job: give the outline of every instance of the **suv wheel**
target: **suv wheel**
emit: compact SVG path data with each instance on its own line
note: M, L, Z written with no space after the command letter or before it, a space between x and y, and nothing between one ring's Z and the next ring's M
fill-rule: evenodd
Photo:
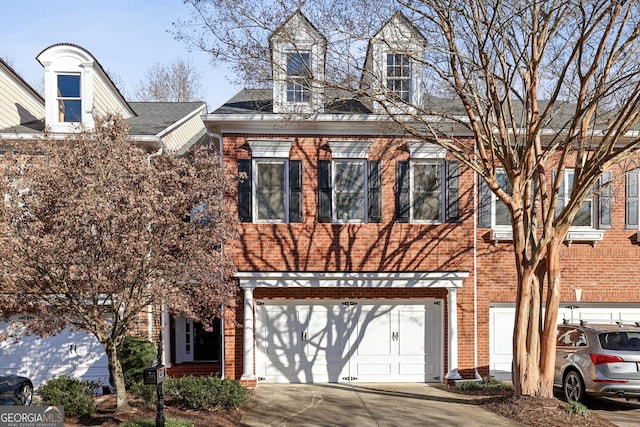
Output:
M569 402L573 401L578 402L583 402L585 397L585 388L584 383L579 373L574 370L570 370L565 376L563 382L563 392L565 399Z

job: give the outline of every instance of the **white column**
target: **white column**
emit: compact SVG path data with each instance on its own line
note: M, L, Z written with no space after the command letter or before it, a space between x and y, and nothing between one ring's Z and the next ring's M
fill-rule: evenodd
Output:
M458 371L458 336L457 313L457 288L448 288L448 341L449 345L448 358L448 371L444 378L451 379L462 379Z
M254 372L254 319L253 296L254 286L248 285L244 285L244 314L243 337L243 373L240 380L255 380L256 378Z

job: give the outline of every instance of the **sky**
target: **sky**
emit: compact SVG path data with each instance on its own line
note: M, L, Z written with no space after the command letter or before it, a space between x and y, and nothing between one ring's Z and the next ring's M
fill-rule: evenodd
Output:
M180 0L20 0L2 2L1 9L2 23L0 27L0 57L7 60L23 79L34 86L43 79L43 68L36 59L39 53L49 46L59 43L70 43L78 45L89 51L110 75L115 75L114 80L125 97L129 99L149 68L157 63L168 64L180 57L191 62L202 75L203 93L201 97L206 103L209 111L214 110L233 96L239 90L229 84L226 68L213 66L208 55L200 51L189 52L185 43L175 40L170 31L175 20L190 18L190 9Z

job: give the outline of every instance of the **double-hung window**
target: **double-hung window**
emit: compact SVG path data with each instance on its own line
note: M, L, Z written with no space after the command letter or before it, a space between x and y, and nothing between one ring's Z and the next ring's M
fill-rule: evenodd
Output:
M640 169L635 169L626 173L625 184L625 228L630 229L634 229L636 230L640 228Z
M252 151L253 158L249 160L238 160L238 166L239 172L244 173L247 177L239 183L238 192L238 205L239 217L242 222L275 223L302 222L302 195L301 180L302 174L301 161L288 159L291 142L287 141L249 141Z
M411 64L409 56L398 53L387 53L386 76L386 85L387 89L392 95L405 102L409 102L411 93Z
M396 167L396 222L433 223L456 222L459 220L459 189L458 162L445 160L446 152L443 148L424 142L409 142L408 146L411 156L411 161L398 161Z
M57 91L58 113L58 122L82 122L81 78L80 74L57 74Z
M593 196L592 196L584 200L571 225L571 227L595 228L594 213L594 203ZM566 200L567 200L571 197L574 179L574 169L566 169L560 183L556 212L560 212L564 208Z
M491 238L495 241L512 239L512 226L511 215L507 207L489 188L483 178L479 178L479 198L478 221L479 227L492 228ZM502 169L496 169L496 178L500 186L507 194L511 194L512 190L506 172Z
M287 52L287 62L286 66L287 78L287 102L304 103L310 102L311 98L311 89L310 85L311 75L311 59L310 52L296 52Z
M367 159L370 141L330 141L331 150L334 160L322 160L318 162L318 222L347 223L358 223L381 222L381 185L380 162Z

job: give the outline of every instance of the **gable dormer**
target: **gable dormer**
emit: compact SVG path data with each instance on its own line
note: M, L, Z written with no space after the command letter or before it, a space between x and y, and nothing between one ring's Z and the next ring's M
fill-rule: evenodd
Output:
M45 123L52 131L65 133L78 131L82 128L91 129L94 125L94 114L103 114L108 113L121 114L125 119L132 118L135 114L96 59L86 50L78 46L70 44L56 44L45 49L37 56L37 60L43 65L45 76L44 80L45 88Z
M326 47L326 39L310 22L301 12L297 11L282 24L271 36L269 40L272 54L273 80L273 113L310 113L323 111L324 101L323 87L321 83L324 79Z
M369 45L365 62L362 88L373 95L377 101L388 100L387 105L393 109L392 105L401 105L400 109L408 105L420 105L422 101L423 89L422 79L423 73L423 59L426 43L426 39L412 23L400 12L396 12L371 39ZM380 113L384 111L381 103L377 102L372 105L374 112Z

